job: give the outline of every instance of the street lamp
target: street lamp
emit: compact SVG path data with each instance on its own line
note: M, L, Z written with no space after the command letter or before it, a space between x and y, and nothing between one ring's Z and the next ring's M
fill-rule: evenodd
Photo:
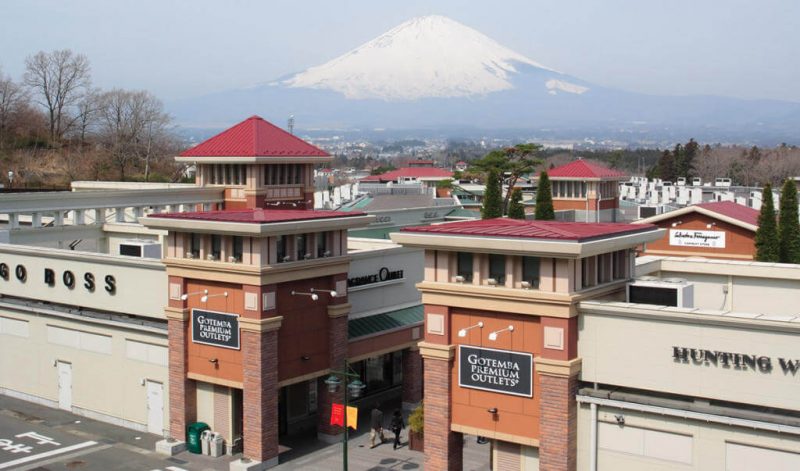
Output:
M332 371L329 377L324 381L330 393L337 392L343 381L347 381L348 378L353 378L347 385L344 390L344 401L343 426L344 430L343 439L343 471L348 471L348 436L347 409L350 397L356 399L360 397L365 386L363 382L358 378L361 377L350 369L348 361L344 361L344 371Z

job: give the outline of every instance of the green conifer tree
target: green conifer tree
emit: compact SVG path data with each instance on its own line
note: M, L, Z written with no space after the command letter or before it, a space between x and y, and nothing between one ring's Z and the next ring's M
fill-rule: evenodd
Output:
M521 188L515 188L512 193L507 214L509 218L525 220L525 214L524 207L522 203L522 192Z
M772 189L770 184L766 184L762 191L762 204L758 220L758 228L755 235L755 241L756 251L755 260L763 262L770 262L774 263L780 260L778 231L775 210L772 195Z
M498 172L493 169L488 172L485 184L485 189L483 205L481 212L482 219L488 219L502 217L503 215L501 188L500 178Z
M539 178L539 182L536 199L535 218L537 220L554 220L555 216L552 198L552 192L549 177L546 171L542 171Z
M779 258L781 263L800 263L800 223L798 220L798 210L797 187L795 182L788 178L784 183L781 191L779 221L778 225L779 241Z

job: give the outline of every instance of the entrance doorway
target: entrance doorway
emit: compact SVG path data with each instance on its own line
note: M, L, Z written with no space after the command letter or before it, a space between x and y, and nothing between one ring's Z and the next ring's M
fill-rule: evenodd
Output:
M147 427L148 432L155 434L162 435L164 429L163 406L163 387L162 383L148 380L146 383L147 407L148 414Z
M243 451L243 393L241 389L231 388L231 417L232 433L230 449L230 454L238 453Z
M58 387L58 400L59 408L64 410L71 411L72 399L72 366L69 362L57 361Z

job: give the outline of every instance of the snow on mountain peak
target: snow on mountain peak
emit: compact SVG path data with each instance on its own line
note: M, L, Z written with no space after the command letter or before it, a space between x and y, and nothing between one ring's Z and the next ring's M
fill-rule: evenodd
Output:
M513 88L509 75L518 72L514 64L525 64L549 71L553 71L503 46L481 33L444 16L432 15L412 19L347 53L319 66L312 67L285 80L281 84L293 87L335 90L351 99L381 99L391 101L412 100L429 97L460 97L485 94Z

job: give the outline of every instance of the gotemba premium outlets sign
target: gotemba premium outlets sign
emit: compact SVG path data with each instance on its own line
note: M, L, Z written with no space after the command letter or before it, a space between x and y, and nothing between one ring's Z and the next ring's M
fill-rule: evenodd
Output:
M722 231L688 230L681 230L671 229L669 233L669 245L674 246L717 248L726 248L726 233Z
M192 342L195 343L203 344L239 350L240 346L239 316L235 314L223 313L198 309L192 309Z
M469 388L520 396L532 397L532 354L459 345L459 386Z

